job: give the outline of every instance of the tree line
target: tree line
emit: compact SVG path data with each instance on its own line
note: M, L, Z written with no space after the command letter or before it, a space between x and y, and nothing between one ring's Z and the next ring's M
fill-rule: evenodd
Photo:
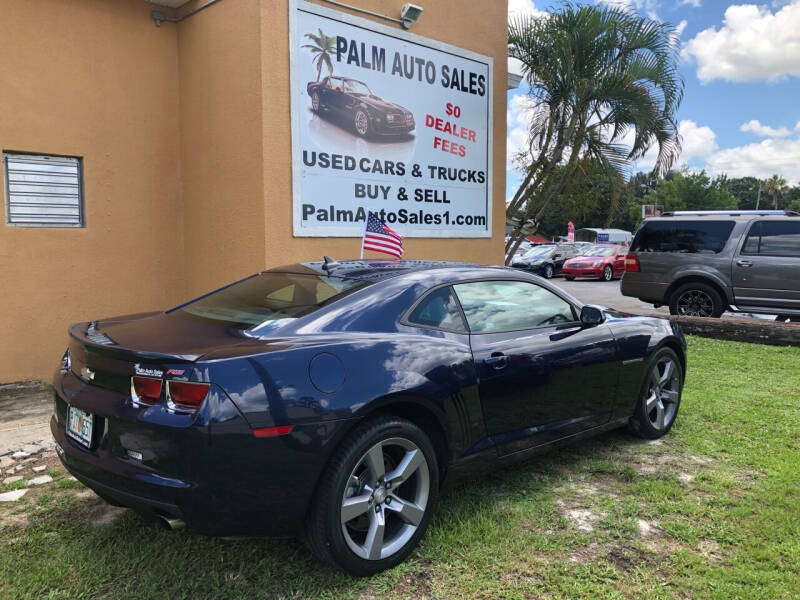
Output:
M547 238L555 238L566 233L566 223L572 221L576 227L608 227L635 231L642 219L642 205L662 205L665 211L688 210L733 210L780 209L800 212L800 185L789 185L779 174L766 179L751 177L732 178L725 175L711 176L704 171L685 169L668 171L664 177L658 177L650 173L638 172L626 180L621 176L609 177L602 167L589 162L582 165L566 183L564 189L552 203L548 211L543 214L536 233Z

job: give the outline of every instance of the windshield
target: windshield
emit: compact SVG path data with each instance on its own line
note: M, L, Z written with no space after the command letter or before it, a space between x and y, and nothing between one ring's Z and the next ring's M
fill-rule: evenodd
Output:
M584 256L595 257L599 257L614 256L618 251L614 248L593 248L584 253Z
M359 94L371 95L371 90L362 82L354 80L344 80L344 91L348 93Z
M259 274L226 287L191 302L177 310L195 316L224 322L228 326L244 329L266 326L269 331L285 324L296 318L301 317L354 291L369 284L359 280L313 275L268 272Z
M524 254L524 258L539 257L547 256L552 253L555 247L553 246L539 246L533 248Z

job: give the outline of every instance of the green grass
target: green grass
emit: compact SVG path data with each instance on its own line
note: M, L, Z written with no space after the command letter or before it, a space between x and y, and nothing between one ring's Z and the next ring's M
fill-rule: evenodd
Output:
M669 436L652 444L616 431L447 491L419 548L404 565L370 579L355 579L318 564L296 540L223 540L185 533L167 533L145 523L128 510L116 515L61 473L52 473L58 480L37 496L0 508L0 598L449 598L674 598L747 599L800 598L800 348L781 348L690 338L688 378L678 422Z

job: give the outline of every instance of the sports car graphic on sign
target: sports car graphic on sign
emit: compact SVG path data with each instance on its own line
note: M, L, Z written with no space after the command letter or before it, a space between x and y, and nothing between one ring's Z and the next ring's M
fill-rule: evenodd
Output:
M397 104L386 101L373 94L367 84L361 81L345 77L329 76L320 81L308 82L307 92L311 98L313 111L318 114L329 114L341 118L345 123L350 124L359 136L366 137L373 135L406 135L416 127L412 112Z

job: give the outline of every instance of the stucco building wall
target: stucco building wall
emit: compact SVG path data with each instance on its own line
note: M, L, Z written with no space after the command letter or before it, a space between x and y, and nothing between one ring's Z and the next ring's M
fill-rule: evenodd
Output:
M178 60L175 29L154 27L149 15L152 6L138 0L36 0L23 2L4 0L0 5L0 147L5 150L69 155L83 157L86 228L69 229L12 227L0 222L0 382L27 379L49 379L66 345L66 326L72 322L172 305L184 295L183 213L180 190Z
M359 255L359 241L354 238L293 238L292 233L291 154L289 78L288 0L223 0L183 21L155 26L149 14L155 7L141 0L3 0L0 4L0 38L11 51L0 53L0 149L83 157L86 228L66 229L0 226L0 269L4 282L0 297L0 380L48 379L66 345L66 326L72 322L167 307L249 273L283 263L320 259L325 253L342 259ZM493 188L493 237L489 239L407 239L406 252L410 258L452 259L491 263L501 261L504 226L505 166L506 1L438 0L423 3L425 11L412 32L494 57ZM380 13L397 14L402 3L397 0L352 0L356 4ZM194 1L166 14L180 16L203 2Z

